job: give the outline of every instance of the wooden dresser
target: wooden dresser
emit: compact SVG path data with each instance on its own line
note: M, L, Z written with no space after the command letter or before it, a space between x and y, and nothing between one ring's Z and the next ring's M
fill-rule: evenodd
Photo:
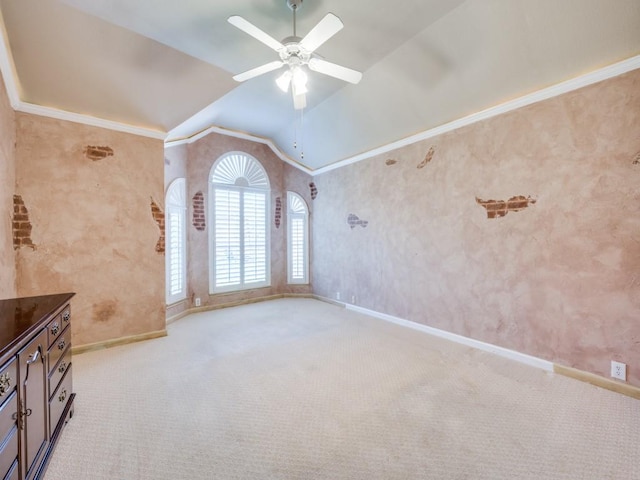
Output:
M75 293L60 294L0 300L0 480L33 480L42 478L62 429L73 414L72 372L71 355L71 319L70 300Z

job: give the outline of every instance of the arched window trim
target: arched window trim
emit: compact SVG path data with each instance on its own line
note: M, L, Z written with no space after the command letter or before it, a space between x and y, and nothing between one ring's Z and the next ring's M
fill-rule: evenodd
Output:
M213 294L267 287L271 285L270 268L270 184L266 171L259 161L245 152L233 151L224 154L215 161L209 173L209 258L209 292Z
M287 194L287 278L289 284L309 284L309 211L306 203L300 195L294 192L288 191Z
M187 275L186 268L187 247L186 230L187 205L186 200L186 178L176 178L167 189L165 201L165 225L166 249L165 256L166 282L166 304L172 304L183 300L187 297L186 279Z

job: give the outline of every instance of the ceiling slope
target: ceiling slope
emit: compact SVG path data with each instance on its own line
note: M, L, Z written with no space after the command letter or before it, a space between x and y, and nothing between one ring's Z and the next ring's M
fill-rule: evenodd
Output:
M408 0L402 3L378 0L306 0L298 15L298 35L306 34L328 11L340 16L346 27L317 51L330 61L365 72L362 81L356 86L310 72L308 106L302 114L294 112L290 98L275 86L276 71L238 85L231 76L275 59L276 53L226 22L228 17L237 13L279 40L292 34L292 16L284 0L185 0L178 2L139 0L0 0L1 8L23 102L166 132L169 140L184 139L213 126L270 139L286 155L314 170L527 94L640 54L640 1L564 0ZM304 146L304 159L293 143Z

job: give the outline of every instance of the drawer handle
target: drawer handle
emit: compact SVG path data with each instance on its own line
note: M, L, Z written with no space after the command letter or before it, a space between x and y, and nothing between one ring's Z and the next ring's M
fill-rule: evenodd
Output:
M11 378L9 374L10 373L5 373L0 376L0 397L4 396L9 390L11 386Z
M40 355L41 351L41 347L39 344L38 348L33 354L29 355L29 360L27 360L26 365L30 365L35 363ZM44 362L44 357L43 360Z
M60 350L64 350L66 343L65 345L65 341L64 339L58 343L58 349Z
M69 311L65 311L62 316L64 322L68 322L70 319L70 313Z
M65 388L60 394L58 398L58 399L60 402L64 402L67 396L67 392Z
M55 336L56 335L59 333L60 329L59 325L57 322L52 325L50 330L51 334Z
M66 362L63 361L60 365L58 369L59 374L60 373L64 373L65 369L66 371L67 366Z

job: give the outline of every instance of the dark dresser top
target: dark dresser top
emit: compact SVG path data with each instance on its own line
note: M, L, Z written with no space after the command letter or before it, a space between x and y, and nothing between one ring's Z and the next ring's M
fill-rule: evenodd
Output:
M75 293L58 294L0 300L0 359L22 340L38 329L42 322L51 314L68 303Z

